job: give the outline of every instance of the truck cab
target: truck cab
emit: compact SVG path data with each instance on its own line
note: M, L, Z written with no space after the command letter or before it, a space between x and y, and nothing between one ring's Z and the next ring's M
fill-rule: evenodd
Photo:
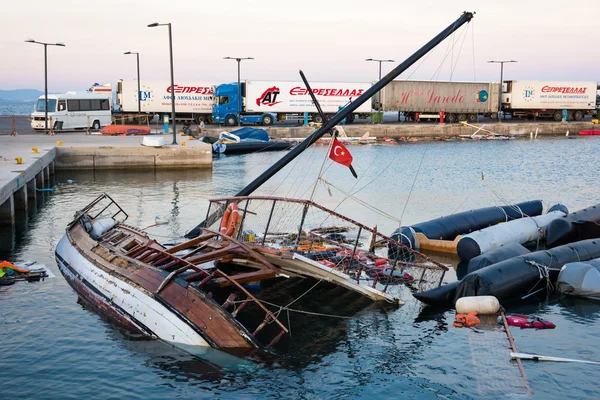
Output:
M245 83L241 82L241 90L238 90L238 83L230 83L218 85L214 90L213 96L212 115L213 122L219 124L224 124L228 126L233 126L237 124L238 115L242 124L253 124L272 125L275 117L269 113L245 113ZM237 110L240 105L242 110ZM241 98L238 97L241 91Z

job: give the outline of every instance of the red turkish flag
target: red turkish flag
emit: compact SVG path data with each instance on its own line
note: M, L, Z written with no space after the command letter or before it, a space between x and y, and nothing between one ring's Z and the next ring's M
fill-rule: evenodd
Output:
M343 144L334 137L332 146L330 151L329 158L336 162L348 167L351 167L352 162L353 158L349 152Z

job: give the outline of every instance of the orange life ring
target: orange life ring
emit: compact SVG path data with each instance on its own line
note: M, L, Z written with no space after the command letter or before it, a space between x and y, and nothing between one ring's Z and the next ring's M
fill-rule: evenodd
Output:
M232 236L234 234L239 217L239 215L237 203L230 203L227 208L223 216L220 229L220 233L228 236Z

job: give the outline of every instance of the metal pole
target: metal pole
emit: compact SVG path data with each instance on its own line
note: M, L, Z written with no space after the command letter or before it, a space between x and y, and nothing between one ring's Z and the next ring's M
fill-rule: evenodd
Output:
M238 58L236 59L238 66L238 74L237 78L238 86L238 101L237 114L238 126L241 126L241 93L240 72L240 68L241 60L242 59Z
M474 17L474 13L470 12L464 12L459 18L414 53L390 72L381 80L368 89L360 96L333 116L332 118L324 122L321 128L315 131L300 144L296 146L244 188L235 195L239 197L249 195L303 152L307 147L314 143L360 106L412 65L459 28ZM189 238L197 236L200 228L204 223L203 222L188 232L184 237Z
M502 100L502 94L503 74L503 66L504 62L501 62L500 83L499 92L498 121L501 122Z
M140 68L139 57L139 53L140 52L136 53L137 63L137 74L138 94L137 98L138 106L138 124L141 112L141 98L140 79Z
M172 39L171 24L172 23L168 23L169 37L170 60L171 76L171 91L172 113L173 140L172 145L177 145L176 134L176 123L175 99L174 79L173 60Z
M45 134L48 134L48 89L47 80L48 82L47 73L47 44L44 43L44 63L45 85Z
M380 60L379 63L379 78L377 79L381 80L382 63L382 62L384 62Z

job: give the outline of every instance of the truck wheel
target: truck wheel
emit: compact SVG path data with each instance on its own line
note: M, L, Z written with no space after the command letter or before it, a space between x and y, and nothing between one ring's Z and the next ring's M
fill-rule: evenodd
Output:
M579 110L573 112L573 119L576 121L581 121L583 118L583 112Z
M554 112L553 117L554 121L558 121L557 122L562 120L562 111L558 111L558 110Z
M262 119L262 125L265 126L269 126L273 124L273 119L271 115L264 115Z
M468 114L467 118L468 122L473 123L477 122L478 118L476 114Z
M489 116L489 118L494 119L498 118L497 117L497 113L491 113Z
M446 120L448 123L452 123L456 122L456 114L451 114L453 113L446 115Z
M462 122L463 121L467 121L467 115L464 113L460 113L462 114L458 114L458 121Z
M225 125L229 126L233 126L236 125L237 121L237 120L235 116L230 114L229 116L228 114L225 120Z
M198 125L200 125L201 122L205 121L204 116L200 115L196 115L195 117L194 115L194 122Z
M322 116L318 114L313 114L312 119L313 122L318 124L322 124L324 122Z
M92 130L99 130L101 128L100 123L98 120L94 120L93 124L92 125Z

